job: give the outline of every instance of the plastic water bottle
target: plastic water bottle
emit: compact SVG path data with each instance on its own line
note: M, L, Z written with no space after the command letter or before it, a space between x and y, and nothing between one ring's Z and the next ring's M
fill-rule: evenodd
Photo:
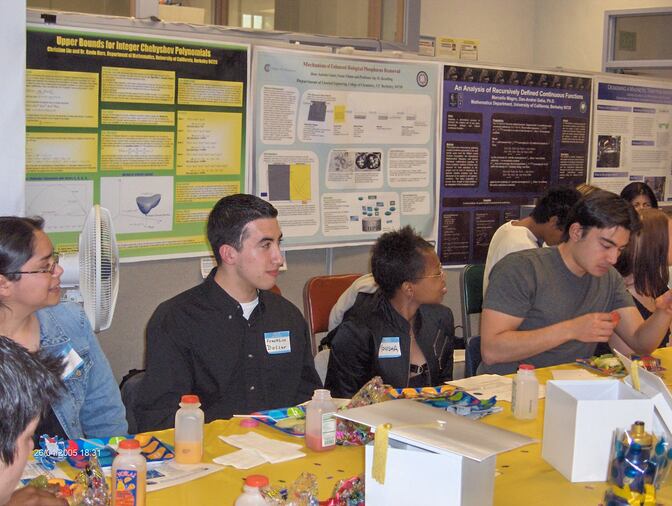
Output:
M260 491L261 488L265 487L270 483L267 477L263 475L251 475L246 478L243 488L243 493L238 497L234 503L234 506L267 506L268 504L265 500Z
M336 421L334 414L336 410L336 406L331 397L329 390L323 389L316 389L313 396L306 409L306 431L305 438L307 447L314 451L326 451L334 448L336 441Z
M203 453L203 441L204 413L200 408L200 401L198 396L194 395L183 395L180 404L180 409L177 410L175 418L175 462L183 464L195 464L201 462Z
M534 419L537 415L539 384L534 371L534 366L527 364L521 364L513 380L512 391L512 409L514 417L520 419Z
M141 453L139 441L134 439L125 439L119 443L118 454L115 458L112 465L112 506L145 506L146 482L147 466L145 458Z

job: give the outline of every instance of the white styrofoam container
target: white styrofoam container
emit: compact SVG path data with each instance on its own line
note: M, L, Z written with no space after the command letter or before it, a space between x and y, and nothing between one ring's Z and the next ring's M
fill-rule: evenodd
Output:
M337 412L336 416L369 426L374 429L384 423L392 424L389 434L385 484L381 484L372 478L373 446L366 446L366 506L446 505L451 506L486 506L492 504L493 498L496 455L533 442L531 438L465 418L412 400L402 399Z
M650 398L617 380L606 380L586 381L567 380L563 381L547 381L542 448L542 457L572 482L606 481L614 429L629 429L635 421L641 420L649 430L653 427L654 413L654 403Z
M441 504L447 506L478 506L491 505L493 501L496 455L479 462L456 454L444 453L436 453L396 441L390 438L389 442L385 484L381 484L371 477L373 457L373 443L366 446L365 482L366 486L366 504L370 506L397 506Z

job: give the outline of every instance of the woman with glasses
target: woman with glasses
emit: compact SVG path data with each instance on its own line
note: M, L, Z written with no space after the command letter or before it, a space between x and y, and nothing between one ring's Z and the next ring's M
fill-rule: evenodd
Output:
M373 293L365 293L373 290L359 286L363 291L357 295L353 305L345 314L342 322L321 342L331 349L325 385L336 397L352 397L368 380L380 375L385 383L397 388L438 385L452 378L454 338L453 316L450 309L441 305L446 289L443 271L439 259L432 246L408 226L399 230L383 234L373 246L371 258L372 277L379 288Z
M0 217L0 335L4 335L31 351L42 349L51 354L62 356L65 363L64 381L67 387L61 396L52 400L50 408L43 416L35 433L36 438L44 434L72 439L88 437L104 437L127 434L127 425L124 407L108 361L102 351L83 310L77 304L60 302L60 277L63 272L54 253L52 244L43 229L43 220L39 218L10 217Z

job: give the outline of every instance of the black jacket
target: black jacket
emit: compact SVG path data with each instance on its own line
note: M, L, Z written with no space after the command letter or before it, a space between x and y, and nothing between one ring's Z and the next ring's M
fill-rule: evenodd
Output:
M259 291L259 303L247 320L243 317L241 305L232 298L215 282L214 271L203 283L159 305L147 326L146 374L139 386L136 414L140 431L156 430L173 426L181 395L194 393L200 397L206 421L230 417L234 414L296 405L309 399L315 389L322 386L315 370L306 323L298 309L287 300L269 291ZM269 340L276 334L287 336L289 345L279 352L269 348Z
M386 298L378 292L373 294L359 293L353 307L346 312L342 323L328 334L321 343L331 349L325 387L336 397L351 397L368 381L375 376L381 376L384 382L396 388L408 387L410 344L409 324L392 306ZM421 305L415 319L415 333L417 342L425 357L429 368L430 386L435 386L452 379L454 336L453 316L450 309L442 305ZM383 337L399 337L401 356L397 358L379 358L379 350Z

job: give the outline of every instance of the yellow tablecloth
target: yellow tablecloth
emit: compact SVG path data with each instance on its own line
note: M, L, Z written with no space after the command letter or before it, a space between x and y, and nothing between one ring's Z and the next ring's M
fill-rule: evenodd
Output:
M512 417L509 402L499 403L505 411L483 418L483 422L536 438L540 442L498 456L495 483L494 504L498 506L511 505L598 505L602 500L606 486L604 482L588 483L571 483L541 458L541 447L544 400L539 403L539 415L535 421L519 421ZM364 463L364 449L339 447L327 453L318 453L305 449L307 457L282 464L261 466L247 471L240 471L229 468L183 485L150 493L147 500L148 506L178 505L199 506L229 506L241 492L244 478L250 474L263 474L268 476L272 483L291 484L303 470L317 475L319 481L320 499L326 499L330 495L335 483L340 479L363 473ZM243 433L250 429L241 428L238 420L210 422L206 427L205 442L205 458L210 459L235 450L218 439L217 435ZM668 386L672 384L672 348L658 350L655 355L662 359L663 365L669 371L664 379ZM293 442L304 442L261 424L257 430L263 435ZM572 364L537 370L537 376L541 384L552 378L552 369L575 368ZM668 484L661 490L657 503L672 504L672 485ZM172 431L155 432L159 438L172 443ZM441 484L437 484L437 494L441 489Z

